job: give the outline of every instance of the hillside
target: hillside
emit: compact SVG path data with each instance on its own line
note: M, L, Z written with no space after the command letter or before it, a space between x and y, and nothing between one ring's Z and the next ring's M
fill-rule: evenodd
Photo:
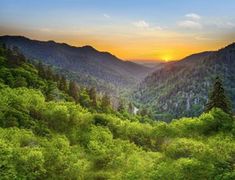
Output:
M84 91L78 90L79 102L65 90L61 88L52 76L41 77L40 67L36 67L20 53L0 47L0 175L1 179L158 179L163 180L174 179L178 180L185 179L197 180L202 179L234 179L235 129L234 119L219 109L214 109L195 118L183 118L170 123L160 122L140 123L147 117L136 116L105 109L104 103L100 102L98 96L96 106L90 101L94 95L89 95ZM101 112L98 106L102 106Z
M53 41L46 41L48 42L33 40L20 36L1 36L0 41L10 47L17 47L26 57L31 59L35 59L44 63L52 66L62 73L66 75L70 79L76 80L79 83L83 85L97 87L98 90L103 90L111 92L115 92L124 88L127 89L134 86L137 83L151 71L151 69L128 61L123 61L119 59L113 55L107 52L100 52L90 46L78 47L71 46L67 44L61 43L57 43Z
M233 108L235 111L235 43L217 51L200 53L189 56L179 61L164 65L163 67L157 70L152 74L145 78L133 94L133 99L141 106L149 108L157 119L170 119L185 116L198 116L203 110L208 98L209 91L216 76L220 76L222 79L227 93L232 100Z

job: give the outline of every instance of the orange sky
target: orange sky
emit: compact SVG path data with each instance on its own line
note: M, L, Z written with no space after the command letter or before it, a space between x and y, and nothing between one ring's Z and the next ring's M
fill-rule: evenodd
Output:
M1 28L0 35L23 35L32 39L43 40L53 40L57 42L62 42L67 43L71 45L78 46L90 45L100 51L106 51L111 53L124 60L161 60L165 61L178 60L187 56L194 53L211 50L216 50L221 48L233 42L232 41L233 35L227 36L223 36L217 37L213 39L201 39L197 36L193 34L182 34L182 33L165 30L155 30L153 31L141 30L134 33L129 32L126 34L120 34L106 35L102 33L100 34L93 34L85 32L74 32L69 30L63 31L59 31L51 29L32 30L18 29Z
M229 0L229 4L219 0L213 0L213 3L204 0L190 1L185 0L181 1L149 0L142 1L130 0L120 0L114 1L99 0L85 1L78 0L74 1L60 0L54 1L42 0L38 1L20 0L2 0L0 8L0 35L22 35L32 39L43 40L53 40L57 42L62 42L77 46L91 45L98 50L103 51L107 51L115 55L124 60L165 60L163 61L177 60L194 53L211 50L216 50L225 46L231 43L235 40L235 10L234 12L235 0Z

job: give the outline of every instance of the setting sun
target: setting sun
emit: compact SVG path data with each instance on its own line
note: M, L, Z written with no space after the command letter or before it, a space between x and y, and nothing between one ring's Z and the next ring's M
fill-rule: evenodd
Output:
M172 56L168 55L164 55L162 58L163 61L168 62L172 60Z

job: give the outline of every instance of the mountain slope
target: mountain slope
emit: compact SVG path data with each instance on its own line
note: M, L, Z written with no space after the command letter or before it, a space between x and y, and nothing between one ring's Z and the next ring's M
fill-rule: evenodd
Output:
M57 67L61 72L66 73L68 77L76 80L80 83L90 86L96 86L101 89L105 89L109 87L116 88L130 87L134 85L150 71L150 69L146 67L130 62L121 60L109 53L105 52L100 52L90 46L78 47L70 46L66 44L62 43L57 43L53 41L46 41L48 42L32 40L21 36L0 36L0 42L4 43L8 46L12 47L14 46L18 47L21 52L28 58L35 59L42 61L47 64Z
M89 108L82 106L81 101L76 103L65 91L57 89L58 83L49 77L41 76L40 70L16 51L11 51L0 46L0 164L0 179L86 179L90 180L105 179L159 179L164 180L172 179L176 180L189 179L195 180L202 179L234 179L235 129L235 120L220 109L214 109L196 118L183 118L168 124L163 122L141 123L144 117L132 115L128 115L124 112L109 111L99 112L93 104ZM48 90L55 96L48 98Z
M201 113L203 110L208 97L208 93L211 88L214 78L218 75L223 79L224 85L228 95L229 95L232 100L234 110L235 106L235 43L217 51L211 52L205 52L192 55L185 58L180 61L169 64L165 64L162 68L157 70L152 74L145 78L145 80L139 85L138 89L134 92L133 97L137 103L150 108L156 116L156 118L170 119L171 118L183 116L195 116ZM169 117L169 114L174 115Z

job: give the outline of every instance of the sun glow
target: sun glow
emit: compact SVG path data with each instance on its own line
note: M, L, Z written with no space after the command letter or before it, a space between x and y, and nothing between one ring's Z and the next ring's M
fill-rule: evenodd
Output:
M168 62L172 60L172 56L168 55L164 55L162 58L163 61Z

